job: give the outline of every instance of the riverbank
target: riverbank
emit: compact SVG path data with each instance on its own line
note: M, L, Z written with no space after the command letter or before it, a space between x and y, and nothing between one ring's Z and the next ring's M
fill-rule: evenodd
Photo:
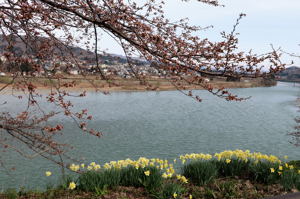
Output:
M106 91L110 92L117 91L162 91L176 90L178 89L170 80L161 78L154 78L154 77L146 79L147 85L144 85L139 81L135 79L123 79L117 78L113 80L99 80L97 77L93 76L84 77L80 76L69 76L59 79L48 79L43 77L20 77L14 80L17 82L24 80L24 78L28 81L33 83L39 90L47 90L52 89L59 86L64 86L67 90L72 91ZM262 78L252 79L243 79L238 82L233 82L227 81L223 78L216 78L208 82L216 89L221 88L245 88L260 87L276 85L276 82L269 83L264 81ZM201 90L204 88L198 85L189 84L181 80L181 89L186 90ZM7 77L0 77L0 89L12 81L11 77L5 76ZM6 88L9 89L13 87L10 85Z
M56 186L47 186L47 190L43 192L33 191L16 191L11 189L0 193L0 199L35 199L39 198L56 199L76 198L79 199L89 198L114 199L177 199L224 199L228 198L243 199L252 199L267 198L272 196L285 195L289 193L298 192L300 185L300 172L299 161L294 161L286 162L286 157L282 160L273 155L268 155L256 152L252 153L248 150L227 150L222 152L213 154L194 153L182 155L172 161L155 158L149 159L142 157L137 160L131 160L129 159L109 162L102 165L93 162L89 164L70 164L69 169L80 174L76 177L66 177L60 185ZM50 181L53 175L58 175L49 171L45 171L45 181Z
M183 186L172 184L172 181L168 181L171 185L164 191L165 197L163 196L159 197L159 199L231 199L229 198L238 199L274 199L282 199L286 198L295 199L299 199L300 192L295 193L294 191L285 191L280 184L272 185L268 185L257 183L251 183L251 181L232 178L224 178L226 179L217 180L212 184L205 186L188 185ZM110 189L101 189L96 192L88 192L76 190L70 190L62 186L57 188L50 188L44 192L34 191L22 192L18 192L12 189L8 190L0 194L0 199L156 199L156 197L149 193L145 188L139 187L132 187L121 186ZM174 194L173 190L180 191L179 196ZM185 191L184 195L182 191Z

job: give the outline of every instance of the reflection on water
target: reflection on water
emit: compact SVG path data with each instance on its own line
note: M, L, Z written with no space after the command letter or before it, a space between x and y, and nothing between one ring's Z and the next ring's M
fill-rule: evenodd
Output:
M289 144L290 137L286 133L293 131L294 118L297 114L297 109L295 105L295 101L299 93L299 88L287 83L279 83L277 87L263 88L233 89L234 93L242 97L252 96L249 100L242 102L228 102L211 95L204 91L195 91L204 99L201 104L183 95L177 91L153 92L117 92L107 96L99 93L89 93L86 98L77 98L73 100L78 109L88 108L94 119L90 125L104 132L104 136L99 139L85 134L75 128L73 122L64 118L58 118L59 122L64 122L64 135L56 139L62 142L71 144L75 149L69 153L87 162L96 161L103 163L107 161L130 158L134 159L142 156L172 159L181 154L196 152L213 153L228 149L248 149L265 153L269 153L280 156L287 155L292 159L300 159L298 149ZM59 178L59 167L40 158L36 158L31 161L27 161L15 153L8 152L1 155L1 159L5 160L7 167L15 166L16 170L7 174L4 169L0 170L0 190L10 187L26 186L28 188L36 188L37 184L43 189L48 182ZM0 101L7 97L8 103L0 109L12 112L19 110L23 105L16 106L18 100L9 96L1 96ZM55 174L50 178L44 177L45 170L51 170Z

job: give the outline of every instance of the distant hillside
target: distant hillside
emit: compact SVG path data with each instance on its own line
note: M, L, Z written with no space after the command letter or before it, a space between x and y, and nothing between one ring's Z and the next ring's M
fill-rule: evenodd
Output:
M89 51L86 50L79 47L68 46L66 47L61 46L60 49L64 49L62 51L57 48L56 50L55 48L55 53L65 56L68 56L68 52L67 48L70 50L75 57L90 64L95 64L95 56L93 52ZM99 55L99 59L100 63L104 63L110 65L112 65L126 63L126 59L124 56L112 54L107 54L105 55ZM26 49L26 44L19 38L15 36L14 35L13 41L14 39L15 43L12 50L18 55L21 56ZM4 51L7 51L8 44L6 40L4 39L3 35L0 35L0 54L3 54ZM34 42L34 45L39 45L48 40L46 39L48 38L40 37L36 37ZM26 52L32 55L35 55L35 49L30 49L30 50ZM137 64L141 65L145 63L141 60L135 59L138 63Z
M278 74L277 76L277 80L286 81L300 82L300 68L295 66L294 66L287 68L283 71Z

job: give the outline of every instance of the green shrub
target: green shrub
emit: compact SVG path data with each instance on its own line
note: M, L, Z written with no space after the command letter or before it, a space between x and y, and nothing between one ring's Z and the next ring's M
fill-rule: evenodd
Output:
M288 164L289 165L293 165L295 169L300 169L300 160L291 160L293 161L289 161Z
M230 162L226 162L226 160L216 161L214 161L217 167L218 172L219 176L226 177L231 177L236 176L243 177L247 176L249 168L249 162L246 162L242 160L235 159L231 159Z
M136 168L132 166L128 166L127 168L123 168L121 172L121 179L120 184L123 186L127 186L142 187L142 185L140 181L140 178L145 175L143 170L141 168L137 169Z
M146 190L151 193L158 191L162 184L163 180L160 170L155 167L136 168L132 166L128 166L128 167L120 169L110 169L98 171L89 171L80 175L78 189L85 191L90 191L94 192L98 195L102 195L102 193L105 193L108 188L113 188L120 185L124 186L145 187ZM149 175L144 174L148 170Z
M168 183L164 184L161 191L153 195L157 198L160 199L174 199L174 193L178 194L176 198L180 198L180 195L184 194L186 191L184 187L182 187L182 185L175 183Z
M216 178L217 174L217 168L215 162L211 161L193 161L183 167L182 170L182 174L187 178L193 183L199 185L204 185L210 182Z
M286 190L292 190L290 189L297 188L299 191L300 185L300 178L299 174L298 174L293 170L287 170L283 172L281 176L280 183L284 188Z
M105 190L107 188L113 188L119 185L120 183L121 177L120 173L121 173L119 169L107 169L109 170L93 171L89 171L80 175L78 189L85 191L97 192L101 192L101 190Z
M136 168L132 166L128 166L127 168L122 168L121 171L121 180L120 185L124 186L145 187L147 191L151 193L156 191L161 187L163 180L162 175L160 170L155 167L150 167L140 168L136 169ZM146 170L147 171L151 172L149 176L145 175Z
M251 163L249 166L249 178L254 181L261 183L268 184L272 184L277 182L280 178L279 174L276 171L272 173L270 169L271 168L275 168L273 169L278 170L279 165L278 163L264 162L260 162L260 161L256 163Z

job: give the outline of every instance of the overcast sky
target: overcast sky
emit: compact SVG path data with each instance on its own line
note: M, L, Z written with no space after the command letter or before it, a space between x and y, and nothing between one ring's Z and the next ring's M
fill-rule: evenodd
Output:
M270 44L273 44L275 48L280 47L286 51L300 54L300 0L221 0L220 3L225 5L225 7L214 7L200 3L195 0L190 0L190 2L183 2L180 0L166 0L165 10L166 14L172 21L188 17L190 20L190 24L204 27L211 25L215 27L206 31L199 32L199 36L208 38L214 41L220 40L221 38L219 33L222 31L230 32L232 27L240 13L244 13L248 15L244 18L243 18L237 30L240 34L239 38L240 42L240 49L246 51L253 49L254 52L261 53L267 52L271 50ZM102 49L107 49L108 53L123 54L121 48L104 34L100 42ZM293 59L288 56L284 56L283 61L289 62ZM300 66L300 59L294 58L295 64L296 65ZM144 0L137 0L138 2L142 2Z

